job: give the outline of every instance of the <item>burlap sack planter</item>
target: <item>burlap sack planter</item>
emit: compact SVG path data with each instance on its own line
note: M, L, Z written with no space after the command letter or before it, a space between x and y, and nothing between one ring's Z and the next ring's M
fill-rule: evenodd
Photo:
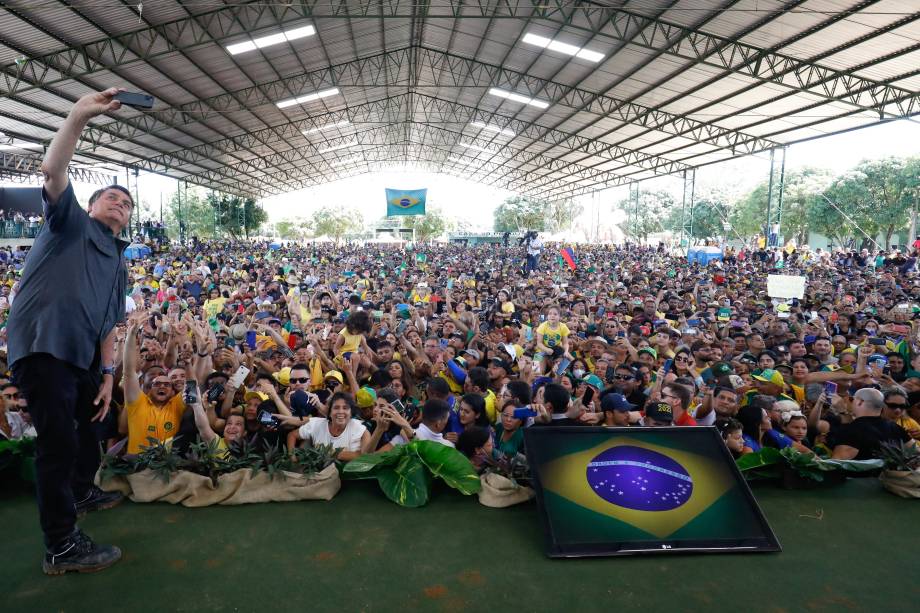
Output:
M479 502L485 506L495 508L504 508L525 502L533 498L535 493L532 488L520 485L508 478L494 473L486 473L480 477L482 488L478 494Z
M167 483L152 470L144 470L137 473L105 480L99 486L108 491L118 491L128 496L135 502L166 502L191 507L200 507L214 505L234 505L254 503L311 500L331 500L342 486L336 465L332 464L321 471L309 476L291 472L284 472L273 479L264 471L253 472L248 468L219 476L216 486L209 477L186 471L180 471L172 475Z
M920 471L907 471L885 470L881 473L879 478L885 489L899 496L906 498L920 498Z

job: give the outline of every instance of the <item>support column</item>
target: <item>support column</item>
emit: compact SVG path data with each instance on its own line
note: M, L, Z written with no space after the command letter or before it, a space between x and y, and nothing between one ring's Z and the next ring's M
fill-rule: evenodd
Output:
M630 184L631 197L634 206L633 227L634 236L637 246L641 241L639 234L640 229L639 212L639 182L634 182Z
M683 192L682 203L680 240L681 246L685 246L689 250L693 236L693 221L695 205L695 169L691 169L689 173L685 170L683 173Z
M139 169L134 167L134 206L132 211L136 213L135 226L136 227L135 234L141 234L142 222L140 215L142 214L140 209L141 203L139 196Z
M779 149L780 156L776 155L776 149L770 149L770 171L767 198L767 211L764 237L767 239L767 246L776 246L784 241L780 233L781 227L784 190L784 183L786 148L784 147ZM777 162L779 166L777 180L775 180L777 173Z

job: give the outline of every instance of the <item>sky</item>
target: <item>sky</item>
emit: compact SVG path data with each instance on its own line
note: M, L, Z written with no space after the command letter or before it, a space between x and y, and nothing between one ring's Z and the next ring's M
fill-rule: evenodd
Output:
M307 217L325 205L360 210L366 223L381 218L385 213L384 188L409 189L428 188L428 205L437 207L458 219L465 219L472 230L492 230L493 209L512 193L496 187L467 181L456 177L431 173L390 171L365 175L264 199L261 203L272 223L288 218ZM865 159L920 155L920 119L896 121L793 145L787 149L786 168L790 170L806 166L825 167L838 175ZM731 194L742 195L769 176L769 154L765 152L698 169L696 177L697 190L717 187ZM620 215L612 213L614 205L628 196L628 187L621 186L578 198L585 211L575 223L583 229L593 227L592 219L600 219L602 227L608 229L621 220ZM142 172L137 180L137 191L150 208L152 217L158 218L161 199L165 205L176 191L178 182L170 178ZM642 182L641 190L669 190L679 201L683 183L679 177L662 177ZM96 186L76 184L79 201L85 202ZM131 191L135 190L135 178L127 177ZM122 184L126 179L123 173L118 179Z

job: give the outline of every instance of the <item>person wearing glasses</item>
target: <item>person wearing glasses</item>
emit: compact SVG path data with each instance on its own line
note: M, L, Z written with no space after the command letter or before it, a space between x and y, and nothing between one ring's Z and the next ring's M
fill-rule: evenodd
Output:
M114 184L99 190L90 197L88 210L81 207L68 177L68 169L85 128L95 117L120 110L119 89L111 88L101 92L90 93L77 100L55 134L42 163L44 224L28 254L6 327L9 363L15 380L26 397L37 433L36 446L37 501L45 543L43 572L50 575L100 570L117 562L122 555L118 547L97 545L76 526L78 513L110 508L122 500L121 494L104 492L92 483L101 459L98 439L92 422L103 421L109 412L114 384L116 325L126 317L127 271L123 253L129 243L120 237L130 222L135 202L127 188Z
M627 402L635 406L637 411L641 411L645 406L647 399L641 380L641 375L636 368L627 364L621 364L616 367L613 378L613 386L616 391L624 396Z
M149 438L164 442L176 435L183 414L186 408L182 395L175 393L171 381L167 375L161 372L152 377L145 377L143 390L138 375L137 367L138 355L137 348L138 320L132 320L128 327L124 349L124 384L125 406L119 416L119 430L128 432L128 442L126 450L127 454L137 454L150 445Z
M8 383L0 391L0 439L17 440L24 438L33 438L37 435L31 423L28 413L23 411L25 399L14 384Z
M914 440L920 440L920 424L906 413L909 406L908 398L906 393L900 389L895 388L884 393L885 403L885 407L882 412L882 417L887 420L892 422L903 428Z
M660 398L661 402L666 403L671 406L673 425L678 426L696 426L697 422L690 414L688 410L692 399L692 395L688 388L678 383L667 383L661 387Z

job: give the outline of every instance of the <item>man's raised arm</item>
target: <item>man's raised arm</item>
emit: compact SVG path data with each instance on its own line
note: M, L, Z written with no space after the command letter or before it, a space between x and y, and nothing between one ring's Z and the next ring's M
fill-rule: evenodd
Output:
M117 88L111 88L102 92L89 94L80 98L74 105L64 122L55 135L48 149L41 167L44 179L44 187L48 197L48 203L54 206L68 186L67 169L71 161L79 138L90 119L106 112L118 110L122 104L112 98L121 90Z

